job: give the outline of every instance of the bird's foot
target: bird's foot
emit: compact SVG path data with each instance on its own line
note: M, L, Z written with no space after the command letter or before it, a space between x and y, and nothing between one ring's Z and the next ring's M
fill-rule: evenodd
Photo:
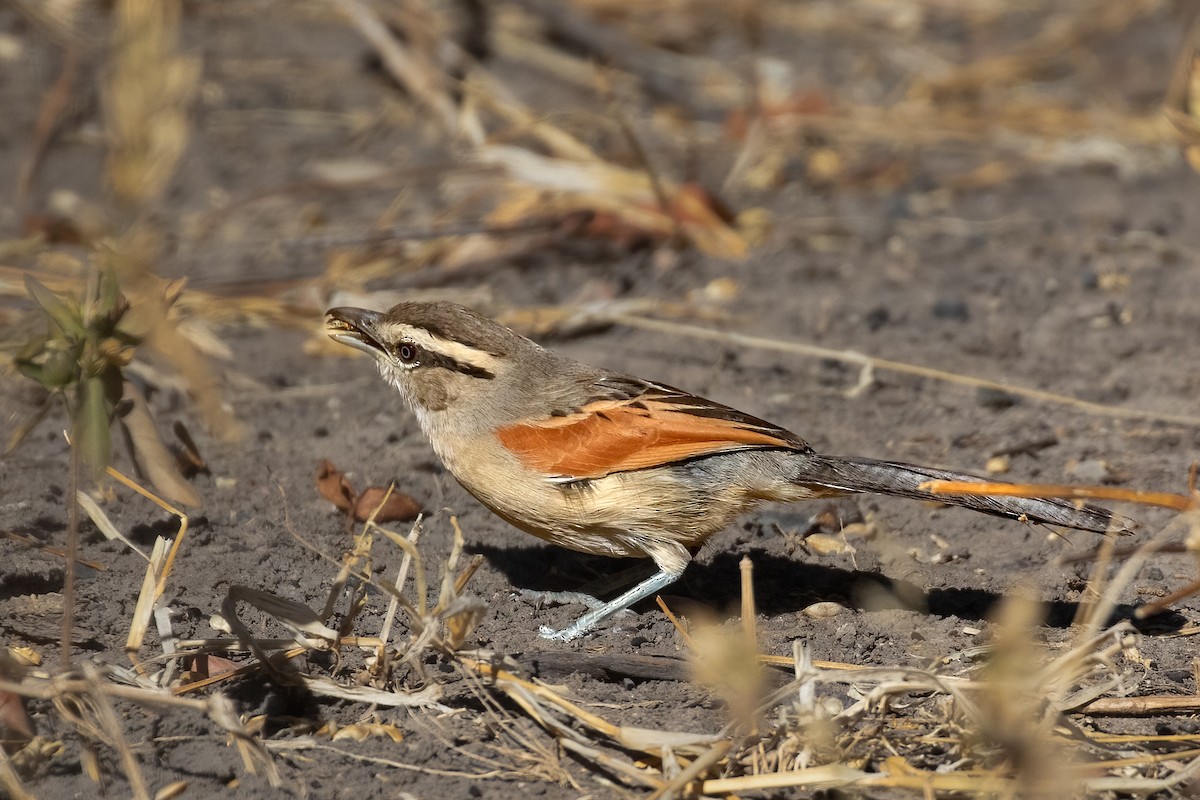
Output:
M539 629L539 636L544 639L558 641L570 641L581 636L584 630L576 630L577 625L572 625L560 630L555 629L548 626L541 626Z

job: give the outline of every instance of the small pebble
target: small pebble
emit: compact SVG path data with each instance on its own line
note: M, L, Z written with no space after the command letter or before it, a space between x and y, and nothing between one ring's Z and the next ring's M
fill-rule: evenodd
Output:
M932 309L932 315L936 319L965 322L969 319L969 309L967 304L964 300L943 298L936 301Z
M812 551L820 555L831 555L844 553L852 549L841 536L819 533L808 536L804 540L804 545Z
M23 48L21 41L15 36L6 33L0 35L0 61L11 62L16 62L22 58Z
M818 699L818 706L824 717L828 719L832 718L841 713L844 709L843 705L837 698L830 696L826 696Z
M877 533L877 528L874 522L852 522L843 526L840 531L842 539L860 538L866 540L873 539Z
M930 559L930 564L939 564L956 562L966 560L970 558L969 550L961 549L947 551L936 553Z
M1191 670L1181 669L1176 669L1172 670L1167 670L1162 673L1163 677L1175 683L1184 684L1192 682L1195 677Z
M731 278L725 277L721 277L713 280L703 287L702 291L704 299L717 302L726 302L737 298L740 288L737 282Z
M1109 471L1107 464L1103 460L1095 459L1089 459L1075 464L1070 470L1071 475L1074 480L1081 482L1095 484L1100 483L1108 477Z
M976 399L979 404L985 408L998 411L1009 408L1017 404L1018 399L1015 395L1001 390L988 387L980 387L976 393Z
M989 458L986 464L985 469L988 474L997 475L1007 473L1011 466L1011 457L1008 455L1000 455Z
M846 607L838 603L831 601L822 601L810 605L803 609L802 613L808 617L817 619L834 617L839 615L846 611Z
M886 307L880 306L869 311L865 314L864 319L870 331L874 332L880 329L890 321L890 312Z

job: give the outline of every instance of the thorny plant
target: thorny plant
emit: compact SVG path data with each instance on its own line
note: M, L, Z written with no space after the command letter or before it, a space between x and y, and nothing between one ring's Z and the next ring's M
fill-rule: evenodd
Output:
M53 293L31 275L26 277L26 289L45 315L46 331L34 335L17 356L15 363L20 372L38 383L51 394L30 422L14 431L8 443L8 450L14 449L49 409L55 395L64 399L72 422L72 441L98 479L109 464L112 446L110 428L123 394L123 368L131 362L134 349L144 338L114 277L108 272L93 271L81 297Z

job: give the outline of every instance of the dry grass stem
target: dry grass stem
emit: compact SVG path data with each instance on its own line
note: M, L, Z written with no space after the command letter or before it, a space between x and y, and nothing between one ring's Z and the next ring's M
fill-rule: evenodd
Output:
M391 75L433 113L445 132L454 137L471 129L462 125L455 103L450 94L447 78L429 58L428 54L420 52L402 42L372 10L357 0L331 0L345 15L377 52Z
M1147 410L1122 408L1015 385L852 352L802 343L716 330L688 324L655 319L623 313L606 314L599 310L592 310L593 315L630 327L692 338L836 361L871 369L918 376L952 384L995 390L1041 402L1069 407L1085 413L1103 417L1166 422L1200 428L1200 417Z
M660 596L656 596L655 601L660 609L672 624L686 646L690 649L692 648L692 642L690 634L683 622L671 611L664 600Z
M28 536L11 531L0 531L0 537L7 539L60 558L66 558L66 549L44 544ZM80 557L75 559L75 563L101 572L107 571L108 567L100 562Z
M695 759L669 782L650 796L649 800L673 800L673 798L684 796L692 783L700 778L709 770L714 768L727 756L733 745L731 741L719 741L706 752Z
M1140 619L1147 619L1166 610L1176 603L1200 592L1200 580L1196 580L1179 589L1169 593L1162 597L1148 602L1138 607L1135 612L1135 618Z
M81 491L76 494L77 501L93 523L105 538L111 541L119 541L144 560L149 561L151 557L119 531L96 501L91 498L87 493Z
M11 800L36 800L36 797L25 789L5 749L0 746L0 785Z
M200 65L197 60L177 54L180 5L174 0L122 0L116 4L113 51L109 64L109 79L105 89L106 120L113 139L108 167L109 177L115 192L125 202L136 205L148 204L160 195L172 175L188 140L188 108L198 84Z
M119 741L111 741L109 729L114 724L110 718L106 723L104 707L112 708L110 700L121 700L151 707L173 708L202 714L231 736L238 747L247 771L253 774L264 774L272 787L280 787L281 781L271 757L260 741L248 733L227 698L217 694L201 700L176 697L162 689L124 685L114 682L120 671L95 669L89 665L83 673L69 672L47 677L26 675L20 682L0 679L0 689L20 696L52 701L63 720L92 740L108 743L115 748L120 748ZM119 719L112 731L122 735Z
M741 592L741 615L743 635L747 647L756 652L758 639L757 630L757 615L754 591L753 576L753 563L748 556L744 556L739 563L740 584Z
M140 765L134 756L125 737L121 722L109 697L103 692L93 692L91 696L98 722L105 735L106 742L118 752L126 779L129 783L133 795L136 800L150 800L150 795ZM86 681L95 682L101 680L98 670L90 664L84 664L82 670Z
M106 469L108 475L173 515L179 518L179 528L168 551L166 538L156 537L154 547L148 561L147 570L135 609L126 643L126 654L135 665L139 665L139 653L154 610L162 598L177 556L188 530L188 516L147 490L112 467ZM134 548L141 555L146 556Z
M616 725L566 699L547 687L525 681L507 670L462 653L461 663L491 681L541 725L556 736L578 739L579 735L574 729L562 723L560 714L624 747L661 756L665 748L698 756L718 738L711 735L653 730Z
M379 636L381 643L381 649L385 648L389 639L399 605L399 598L393 595L389 600ZM399 590L403 591L412 562L412 551L405 550L393 585ZM415 551L422 531L421 525L423 517L419 515L411 527L406 541L412 545L413 552Z
M329 745L318 743L310 737L291 740L274 740L266 743L266 747L273 752L284 753L311 750L331 752L350 760L441 777L477 779L482 779L507 776L504 770L478 773L434 768L354 752Z
M1097 698L1075 709L1080 713L1099 716L1138 716L1168 714L1193 714L1200 711L1200 696L1168 696L1109 697Z

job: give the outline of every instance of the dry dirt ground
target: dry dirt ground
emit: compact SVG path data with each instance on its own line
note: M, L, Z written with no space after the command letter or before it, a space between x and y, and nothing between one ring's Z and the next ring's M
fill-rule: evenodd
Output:
M712 186L734 210L763 209L771 228L743 260L715 257L696 247L563 236L510 257L496 253L459 274L387 271L357 289L437 292L499 314L526 307L636 298L716 304L722 319L682 321L776 340L807 342L1150 413L1132 417L877 368L862 391L854 363L619 325L598 325L544 341L580 359L684 387L793 429L819 449L979 472L1008 453L1007 479L1181 491L1200 448L1196 398L1200 389L1200 181L1173 146L1102 130L1057 139L1026 130L973 129L962 135L865 136L826 178L819 160L838 150L840 129L791 130L773 181L722 186L742 147L722 114L693 104L698 132L684 149L648 122L656 97L630 111L659 170ZM204 62L188 147L154 218L176 241L158 271L227 297L288 293L289 325L254 320L215 327L233 357L219 363L226 399L246 430L236 442L208 437L181 393L164 386L152 396L161 426L186 421L211 471L193 479L202 496L167 590L180 638L218 637L209 624L231 585L255 587L321 609L356 529L315 492L318 462L333 462L358 486L395 484L427 509L421 552L433 575L449 553L455 517L469 553L484 556L467 589L487 605L469 644L518 658L570 700L623 726L715 733L729 720L729 704L700 681L579 667L591 657L687 656L683 638L653 602L575 643L541 641L538 625L565 626L581 609L538 602L519 590L572 590L628 565L556 549L518 532L486 511L446 474L410 416L365 360L318 346L320 311L345 299L326 270L339 248L297 238L363 233L385 221L418 227L450 218L469 203L437 181L462 154L378 67L360 35L324 4L184 4L182 47ZM787 656L800 638L815 659L859 665L967 669L972 649L992 641L994 613L1007 597L1029 593L1046 603L1045 620L1027 634L1050 655L1068 646L1093 565L1055 560L1095 549L1102 539L869 495L833 503L767 508L713 539L664 601L679 613L738 614L740 559L753 560L760 652ZM407 711L321 697L255 672L217 686L272 745L280 786L247 772L225 734L199 712L117 703L124 735L152 791L182 779L189 797L608 797L648 793L629 777L561 747L507 698L495 700L432 655L421 666L443 693L437 707ZM998 14L994 29L911 2L917 29L887 19L810 31L765 21L758 52L802 89L840 105L880 103L905 90L905 58L963 60L1015 51L1051 23L1052 12ZM1145 4L1120 30L1095 30L1070 57L1025 78L1064 108L1154 117L1183 39L1185 17L1171 4ZM61 547L67 526L68 458L57 413L0 464L0 529ZM104 569L78 568L75 659L119 665L145 562L85 521L81 555ZM0 183L14 186L42 102L62 55L28 19L5 6L0 17L6 60L0 72ZM15 239L28 212L51 207L54 192L103 199L104 151L97 95L86 70L77 105L47 150L24 208L0 205L0 227ZM62 559L6 538L0 541L0 638L56 662ZM1194 695L1194 639L1200 598L1140 627L1135 651L1115 656L1139 695ZM65 746L24 782L37 797L82 797L98 791L81 767L80 737L48 701L28 704L38 733ZM487 63L543 115L611 107L585 88L500 53ZM1195 558L1161 554L1124 587L1113 621L1196 578ZM123 489L105 507L113 522L143 548L176 529L175 519ZM1072 716L1086 734L1197 734L1195 717L1185 713L1145 717ZM353 159L389 168L387 180L351 187L314 180L314 165ZM695 32L694 53L745 67L746 38L713 25ZM5 428L39 400L35 386L15 374L3 376ZM404 738L331 739L322 724L391 723ZM817 515L831 508L842 521L864 520L873 534L836 542L837 524L809 543ZM96 747L108 797L131 793L115 749ZM354 633L377 633L387 597L371 589ZM1173 515L1124 504L1143 526L1134 544L1159 533ZM373 574L394 576L403 552L378 538ZM962 756L927 745L917 766L930 770ZM330 656L297 657L300 671L334 674ZM285 636L279 625L250 618L256 636ZM856 766L874 770L888 754L882 744ZM832 617L804 613L822 600L842 606ZM822 690L844 706L852 701L846 685ZM29 306L4 299L6 321ZM868 790L867 796L905 796L907 789ZM621 142L611 130L593 144Z

